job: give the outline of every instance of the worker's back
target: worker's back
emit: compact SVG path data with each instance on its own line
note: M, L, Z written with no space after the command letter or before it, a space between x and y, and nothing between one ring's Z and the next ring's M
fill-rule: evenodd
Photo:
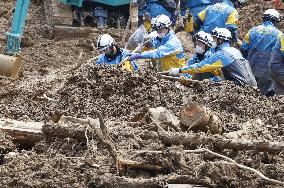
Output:
M276 81L275 84L275 93L277 94L284 95L284 35L283 33L279 39L278 38L272 52L270 61L270 65L269 70L270 68L272 78Z
M198 6L209 5L214 4L214 0L187 0L187 7L190 9Z
M168 11L166 7L161 4L162 3L156 0L146 0L145 11L145 12L149 12L149 13L151 17L152 18L156 18L158 16L163 14L169 17L170 19L172 16L172 12Z
M277 39L281 36L282 32L277 29L271 22L264 22L264 23L258 26L253 28L246 34L245 38L241 47L243 54L247 55L247 58L252 68L253 72L255 76L263 76L263 75L268 73L268 63L270 59L271 53L272 50L276 43Z
M223 54L223 58L227 60L223 61L228 63L222 68L222 72L224 76L225 79L232 81L237 84L243 86L248 85L252 86L256 86L256 82L249 65L248 61L244 58L239 50L233 47L224 47L218 52Z
M274 47L278 37L280 37L282 32L275 27L271 22L267 21L260 25L252 28L246 35L242 46L242 49L247 50L255 50L263 52L271 52L273 47Z
M201 22L202 22L201 26L201 30L206 31L204 32L210 33L213 29L217 27L220 28L226 28L232 31L232 29L237 29L238 15L237 10L231 6L226 3L218 3L208 7L208 8L198 14L198 16Z

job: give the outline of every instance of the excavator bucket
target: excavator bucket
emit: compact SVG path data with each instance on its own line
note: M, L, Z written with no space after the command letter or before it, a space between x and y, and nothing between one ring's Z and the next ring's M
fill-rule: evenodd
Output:
M5 77L9 77L13 79L16 79L18 77L22 67L22 64L20 56L12 56L0 54L0 75Z

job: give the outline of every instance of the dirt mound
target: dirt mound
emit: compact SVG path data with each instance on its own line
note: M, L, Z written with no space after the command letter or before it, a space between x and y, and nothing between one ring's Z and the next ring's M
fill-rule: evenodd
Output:
M136 75L120 70L115 67L90 65L78 71L66 82L66 86L60 91L61 100L59 104L61 111L74 116L82 117L92 114L92 109L96 109L102 112L104 117L111 118L111 117L121 119L129 118L138 113L144 108L148 106L152 107L161 106L165 106L172 109L177 108L181 105L182 95L176 87L170 82L157 78L157 75L152 71L147 70L140 75ZM179 100L173 100L173 98L177 98Z
M205 153L184 153L184 150L198 149L200 147L205 147L231 158L237 162L259 170L268 177L283 181L284 173L284 157L282 153L262 152L257 150L245 151L229 149L221 149L212 143L175 146L164 142L155 123L146 118L147 108L162 106L168 109L178 117L181 106L187 102L198 102L211 109L215 115L219 116L225 128L225 134L217 136L210 133L174 132L165 125L167 134L174 135L183 134L186 138L190 135L199 136L210 139L226 139L229 134L243 131L239 137L242 141L254 140L262 142L283 142L284 102L282 97L262 97L257 90L249 87L242 88L229 82L217 83L195 83L188 87L184 87L174 82L165 80L151 70L144 70L136 76L124 71L108 66L84 65L78 70L71 72L74 67L97 54L92 49L89 42L98 37L98 33L91 34L91 38L66 41L57 41L46 39L43 5L32 2L29 11L23 42L22 54L24 66L24 71L19 80L13 81L0 79L0 116L15 119L42 121L53 126L54 115L65 115L79 117L95 117L95 110L99 110L102 114L111 138L114 142L119 155L126 160L131 160L144 164L162 166L163 170L146 170L126 168L122 174L118 175L114 160L104 144L87 128L86 134L91 136L78 139L70 138L60 139L52 136L46 137L29 151L25 151L22 147L17 150L12 138L1 132L0 141L0 167L1 185L11 187L32 186L43 187L161 187L167 183L193 183L216 187L281 187L262 180L252 173L238 168L219 158ZM260 23L262 12L268 8L272 7L270 1L251 0L247 6L240 10L240 35L242 36L252 27ZM12 10L15 2L10 0L0 1L0 30L2 34L10 28L11 17L7 13ZM122 33L110 30L120 44ZM5 47L4 36L0 35L1 52ZM187 44L187 51L192 52L191 46ZM181 33L183 38L187 37L185 33Z

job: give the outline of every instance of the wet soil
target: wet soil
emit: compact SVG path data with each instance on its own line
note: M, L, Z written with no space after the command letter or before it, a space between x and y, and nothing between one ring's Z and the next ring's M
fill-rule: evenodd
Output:
M284 106L284 100L283 96L267 97L261 96L258 90L247 87L239 87L229 82L217 83L195 83L188 87L184 87L177 83L163 79L153 71L146 68L136 75L134 75L114 67L100 66L84 62L98 53L92 50L91 43L99 34L94 33L87 39L77 39L65 41L56 41L46 38L45 22L41 3L33 1L30 7L23 41L23 45L21 54L24 66L23 72L18 80L13 81L5 79L0 79L0 117L21 120L41 121L53 125L59 115L65 115L83 118L88 117L96 118L95 109L101 113L120 156L126 160L132 160L142 163L163 166L164 171L128 169L118 176L114 160L107 149L94 134L83 139L68 138L62 139L50 136L46 137L31 149L27 151L13 143L13 139L0 131L0 182L3 187L145 187L161 187L167 183L186 183L201 184L214 187L282 187L257 178L255 174L238 168L217 157L202 153L181 153L186 149L198 148L200 146L177 146L169 147L160 140L156 124L146 118L147 109L162 106L178 116L181 106L187 102L198 102L211 109L213 113L220 118L224 126L225 134L219 137L225 138L226 134L245 129L240 139L273 142L283 142ZM240 163L257 169L270 178L284 181L284 157L282 153L272 153L255 151L219 150L208 144L203 146L231 158ZM249 5L240 10L240 36L244 35L252 26L260 23L262 11L271 6L269 1L251 0ZM6 0L0 2L0 32L8 31L11 20L11 16L6 15L14 7L14 1ZM119 43L124 34L111 30ZM0 46L2 53L5 45L4 35L0 34ZM163 151L159 153L136 153L147 150L156 151ZM41 98L45 95L59 102L54 102ZM207 137L212 137L211 132L197 134L203 134ZM83 62L82 66L75 70L76 66ZM187 47L187 51L191 53L191 48Z

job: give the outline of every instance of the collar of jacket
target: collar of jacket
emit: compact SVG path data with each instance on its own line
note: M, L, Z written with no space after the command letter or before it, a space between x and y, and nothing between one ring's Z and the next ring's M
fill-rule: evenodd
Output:
M262 25L267 26L272 25L270 26L274 26L274 24L270 21L264 21Z
M107 59L108 62L111 61L115 60L117 57L122 55L122 49L117 46L116 47L117 51L116 54L112 55L113 56L105 55Z
M162 39L162 43L161 41L162 44L166 43L169 39L174 33L174 31L170 30L167 35L165 35Z

